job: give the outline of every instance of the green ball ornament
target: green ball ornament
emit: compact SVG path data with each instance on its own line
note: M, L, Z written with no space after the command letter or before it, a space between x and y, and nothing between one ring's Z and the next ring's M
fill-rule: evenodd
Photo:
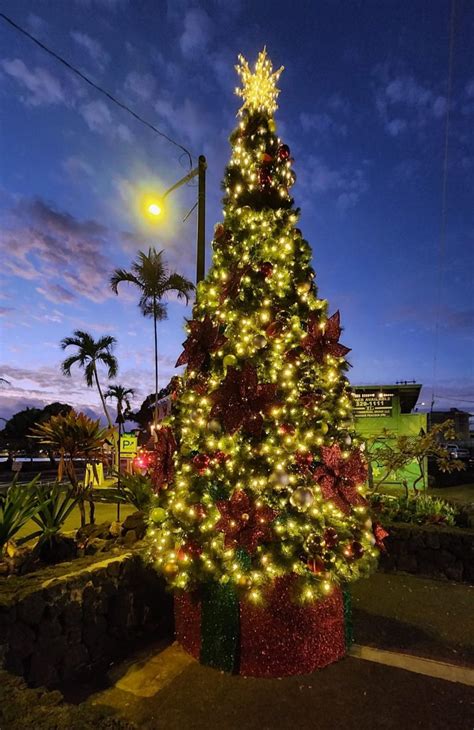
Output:
M160 507L157 507L151 510L150 516L152 521L157 524L161 524L166 518L167 514L165 509Z
M229 367L234 367L237 363L237 359L234 354L229 354L224 357L223 362L224 368L226 369Z
M323 421L318 426L318 430L324 435L326 435L328 433L329 427L327 423Z
M311 488L307 487L298 487L292 494L290 498L290 503L300 511L304 512L310 507L314 500L314 494Z

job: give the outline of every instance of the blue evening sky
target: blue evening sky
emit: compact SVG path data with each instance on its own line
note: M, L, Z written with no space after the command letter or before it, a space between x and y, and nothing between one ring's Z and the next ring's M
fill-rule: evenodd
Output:
M233 93L237 80L233 67L240 51L252 62L265 44L275 66L284 65L277 123L282 138L290 145L298 178L293 194L302 211L300 226L313 247L319 294L342 312L343 343L351 347L352 383L388 383L413 378L425 385L422 400L429 404L435 371L436 407L474 408L473 340L474 206L474 6L470 0L456 0L450 129L448 142L446 241L440 258L444 139L447 107L450 0L294 0L206 0L0 0L1 10L196 155L203 153L208 158L207 239L221 216L220 181L229 153L227 138L235 124L239 100ZM60 339L77 328L118 337L119 382L137 389L136 406L153 388L151 322L140 317L134 291L124 289L118 298L109 291L107 278L116 266L128 266L138 249L153 245L166 250L169 263L190 278L194 277L195 215L181 222L197 196L195 187L183 188L168 200L173 205L163 226L147 227L137 213L136 198L145 187L163 190L186 172L186 162L178 150L119 109L13 29L0 20L0 198L2 259L0 375L11 382L0 390L0 416L7 417L18 408L58 400L98 412L98 397L83 386L81 374L66 380L60 373ZM172 301L168 320L160 325L161 385L167 384L183 340L182 321L190 310Z

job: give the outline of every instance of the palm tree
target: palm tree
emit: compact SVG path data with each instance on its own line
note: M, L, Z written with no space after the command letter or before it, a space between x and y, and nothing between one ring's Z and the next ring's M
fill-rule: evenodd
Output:
M185 298L187 304L190 294L194 289L194 285L180 274L170 271L162 256L164 251L157 252L154 248L150 248L148 254L139 251L136 258L132 263L130 272L124 269L116 269L110 279L110 285L113 291L118 295L118 285L123 282L127 282L135 286L140 293L139 306L144 317L153 317L154 327L155 390L154 427L156 432L158 408L157 404L159 388L158 351L157 322L166 318L167 314L166 304L161 300L174 291L179 299Z
M113 336L107 335L100 337L97 341L88 333L79 330L75 330L72 337L66 337L61 342L61 347L64 351L68 347L73 346L77 348L77 353L62 361L61 368L64 375L70 376L72 366L76 364L83 369L87 386L92 388L95 382L109 427L113 430L113 426L99 380L97 369L97 363L103 363L108 369L108 378L114 378L118 370L117 358L111 353L117 341Z
M126 419L131 409L130 400L135 394L134 389L125 387L121 385L118 384L110 386L105 394L105 399L115 399L117 404L117 413L116 422L119 426L119 429Z

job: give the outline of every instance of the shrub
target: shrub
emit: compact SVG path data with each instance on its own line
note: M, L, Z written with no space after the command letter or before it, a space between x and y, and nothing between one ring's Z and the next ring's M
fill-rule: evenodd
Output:
M121 480L120 488L114 488L95 490L94 495L96 500L125 503L132 504L138 510L146 512L149 511L153 494L151 479L148 476L139 474L121 474Z
M36 487L40 475L39 474L27 484L19 485L16 477L7 489L6 493L0 495L0 553L3 553L7 545L30 519L32 519L39 511L45 507L45 503L38 499L38 495ZM17 545L27 541L31 536L17 540Z
M400 522L420 524L442 524L454 526L458 515L458 509L448 502L442 499L418 493L408 496L399 497L376 493L372 495L371 500L374 511L378 512L386 519L393 522Z

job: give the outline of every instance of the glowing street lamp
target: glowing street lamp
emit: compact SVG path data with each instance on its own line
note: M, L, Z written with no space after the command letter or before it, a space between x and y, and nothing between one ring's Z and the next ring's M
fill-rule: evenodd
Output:
M156 217L160 215L162 211L160 206L156 203L151 203L148 207L148 212L152 215Z
M196 283L198 283L204 278L205 264L205 180L207 165L206 158L201 154L198 159L198 165L194 168L185 176L179 180L168 189L160 196L155 198L147 197L143 202L143 208L146 216L151 219L156 219L163 215L165 208L164 201L168 195L197 176L198 180L197 221L197 249L196 272Z

